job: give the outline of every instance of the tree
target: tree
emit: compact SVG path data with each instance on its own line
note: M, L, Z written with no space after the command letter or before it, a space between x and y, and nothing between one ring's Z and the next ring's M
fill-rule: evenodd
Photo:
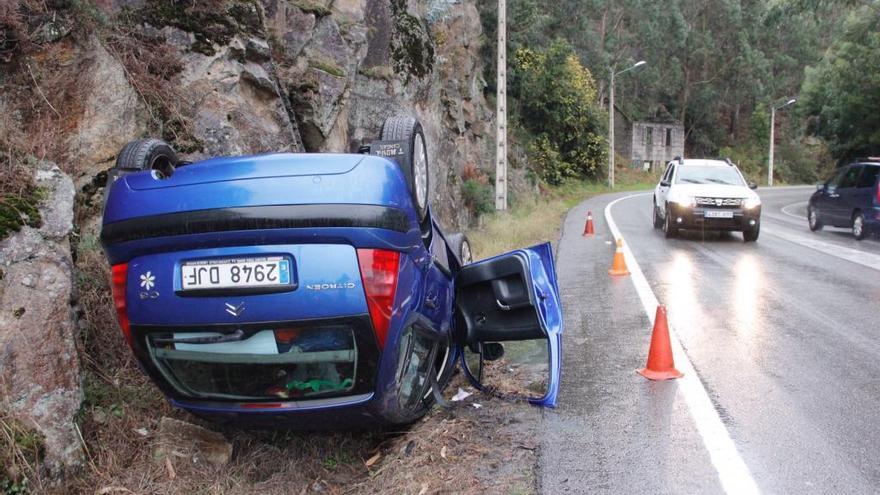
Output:
M807 69L801 92L802 98L802 111L809 119L808 131L825 139L828 143L832 155L840 161L880 152L880 73L876 70L880 65L880 30L876 29L880 21L880 10L866 6L855 10L847 19L841 37L833 43L820 63Z
M568 177L595 177L606 157L603 122L604 118L603 112L597 107L595 82L590 71L581 64L570 45L563 41L555 41L543 52L521 47L515 53L511 89L511 94L516 98L520 123L538 139L532 149L546 158L539 171L546 181L556 183Z

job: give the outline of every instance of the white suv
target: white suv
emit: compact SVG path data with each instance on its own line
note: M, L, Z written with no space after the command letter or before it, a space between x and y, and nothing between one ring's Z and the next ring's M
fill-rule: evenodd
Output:
M757 185L746 181L739 169L728 160L685 159L677 158L669 163L665 172L655 189L653 205L653 222L655 228L662 228L667 238L675 237L681 229L692 229L726 231L741 231L745 242L757 241L760 229L761 201L756 192Z

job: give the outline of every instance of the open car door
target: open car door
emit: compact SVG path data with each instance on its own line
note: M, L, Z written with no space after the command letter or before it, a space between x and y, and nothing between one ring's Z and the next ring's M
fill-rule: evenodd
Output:
M482 391L505 397L523 398L536 405L555 407L559 387L561 368L561 339L563 327L561 307L551 247L549 243L507 253L462 267L455 279L456 315L456 337L462 349L462 367L473 385Z

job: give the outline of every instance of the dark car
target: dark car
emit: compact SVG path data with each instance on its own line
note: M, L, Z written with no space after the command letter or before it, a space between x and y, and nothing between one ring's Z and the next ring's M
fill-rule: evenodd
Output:
M880 157L865 158L838 169L828 181L818 186L816 191L810 198L807 209L809 226L812 231L820 230L824 225L836 227L851 228L853 235L857 240L861 240L869 233L880 231L880 187L877 182L880 175Z
M239 157L220 157L194 163L180 162L169 145L155 139L134 141L123 150L110 176L101 239L112 268L113 295L123 333L140 365L176 406L216 421L299 428L344 428L412 422L425 414L459 362L482 390L482 364L472 371L464 357L469 349L487 360L498 357L498 342L531 341L547 349L549 369L540 392L529 389L532 404L554 407L559 384L562 319L552 255L549 243L470 263L469 248L462 234L445 235L433 216L428 199L428 154L420 124L413 118L395 117L384 123L381 140L364 147L361 154L269 154Z

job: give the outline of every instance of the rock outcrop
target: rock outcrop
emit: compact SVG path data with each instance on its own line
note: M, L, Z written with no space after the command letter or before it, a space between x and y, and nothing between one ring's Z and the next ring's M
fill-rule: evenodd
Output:
M112 166L121 147L135 136L145 133L144 106L132 85L128 82L123 65L113 57L96 37L92 37L80 56L79 65L80 83L84 89L81 115L76 121L76 126L68 136L68 146L71 159L75 160L78 176L89 178Z
M43 465L49 475L57 475L82 463L83 455L74 422L83 397L75 341L75 326L71 303L73 289L72 262L68 238L73 226L74 185L72 179L53 164L42 164L37 171L37 184L44 198L40 203L42 226L38 228L26 227L0 243L0 370L0 408L22 424L37 431L43 438L45 450Z
M415 2L400 0L267 0L230 2L227 12L196 11L169 0L150 2L108 1L101 4L109 17L125 12L140 38L174 49L181 69L175 77L176 98L183 99L196 147L184 150L187 158L278 151L353 152L364 142L377 138L384 118L401 113L415 114L423 123L432 160L431 195L435 210L446 224L458 227L471 221L466 208L461 208L460 177L465 166L488 169L493 162L493 116L484 99L480 48L481 26L474 0ZM130 115L130 90L115 82L118 98L98 107L87 104L83 126L97 114L101 127L115 115L122 119L104 144L84 130L77 133L71 159L96 164L109 148L117 145L116 134L143 134L137 113ZM102 62L101 49L95 49L96 67L109 68L112 64ZM103 88L91 91L89 101L102 102ZM120 65L116 74L104 78L114 82L125 75Z

